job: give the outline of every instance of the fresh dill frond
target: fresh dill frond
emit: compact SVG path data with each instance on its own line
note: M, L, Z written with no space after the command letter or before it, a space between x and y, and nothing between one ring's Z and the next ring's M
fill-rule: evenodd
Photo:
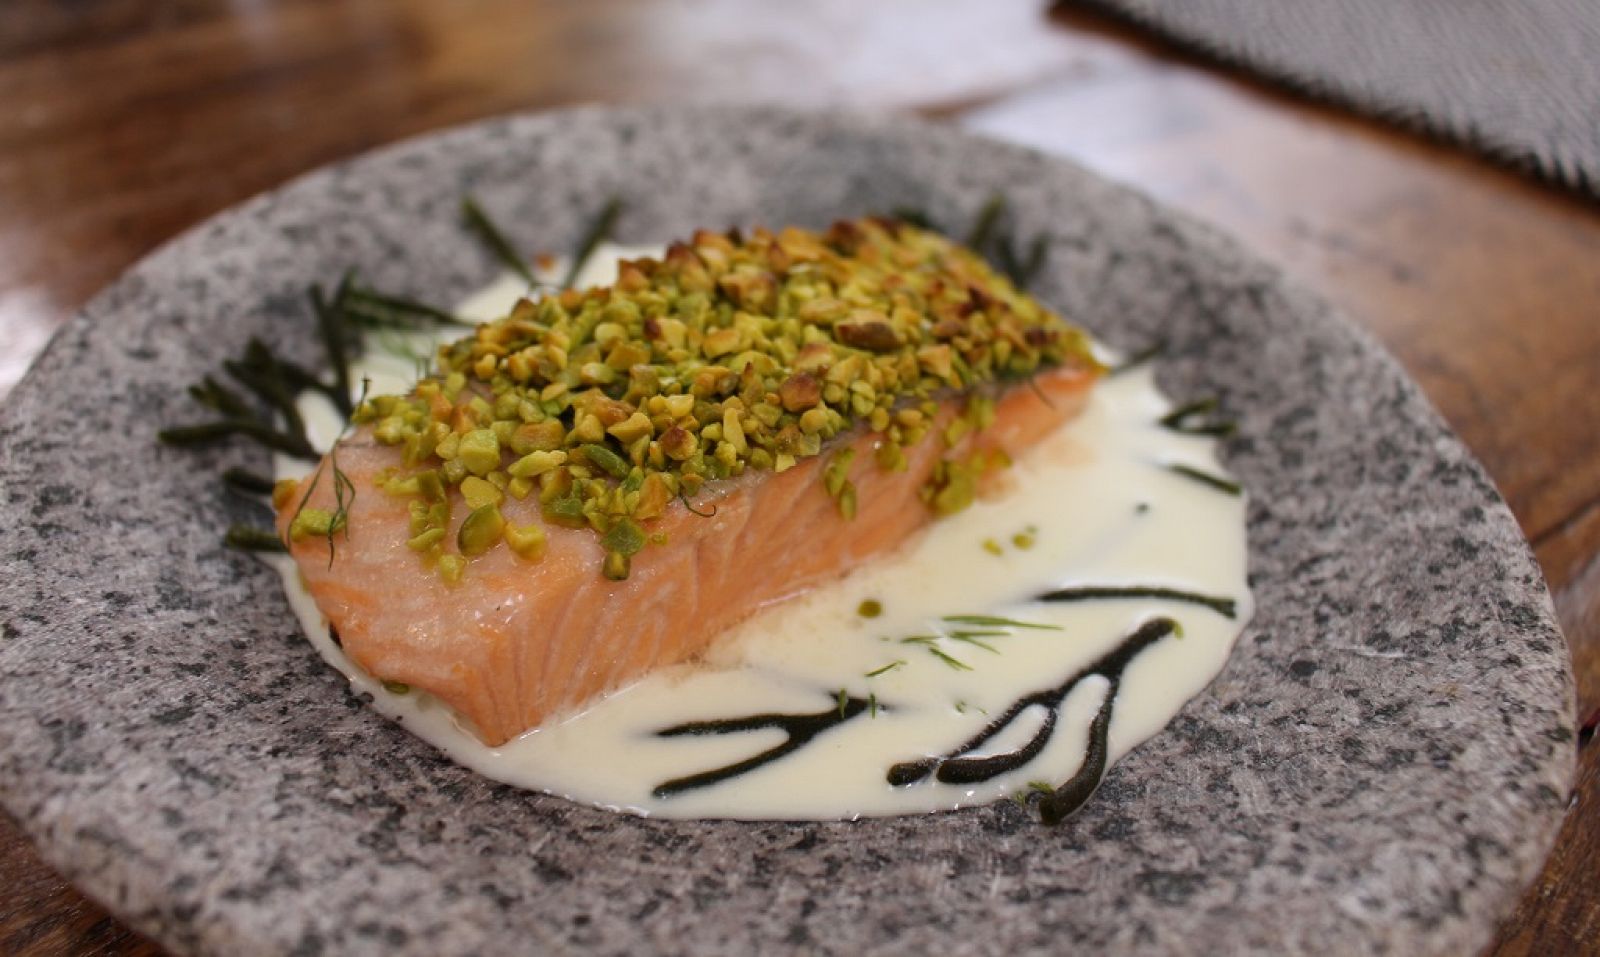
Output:
M1063 630L1061 626L1046 624L1020 621L997 616L979 615L953 615L944 617L940 620L953 624L986 627L1017 628L1043 630Z
M898 659L890 663L872 671L865 673L864 677L871 678L880 676L905 665L907 663L902 659Z
M979 633L963 632L955 632L949 636L951 639L975 646L996 654L1000 653L998 649L974 636Z
M952 668L956 670L969 671L974 670L971 666L965 663L934 646L930 645L927 648L928 652L944 662Z

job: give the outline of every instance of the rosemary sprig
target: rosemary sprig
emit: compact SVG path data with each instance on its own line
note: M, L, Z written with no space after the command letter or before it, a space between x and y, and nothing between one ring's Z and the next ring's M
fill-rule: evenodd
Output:
M1157 424L1161 427L1182 434L1224 437L1234 434L1238 425L1231 421L1214 421L1196 424L1189 421L1198 416L1209 415L1218 409L1219 400L1213 396L1192 401L1176 408L1158 420Z
M204 406L232 418L248 417L253 414L249 406L235 393L218 383L210 376L205 376L199 384L190 386L188 390L191 397Z
M345 297L344 309L351 317L367 326L416 329L418 320L426 320L439 324L467 327L475 327L474 323L464 320L445 310L410 298L381 292L352 284Z
M1169 463L1166 467L1169 471L1197 482L1229 495L1237 496L1242 494L1243 489L1241 484L1233 480L1214 475L1194 467L1179 463Z
M1107 376L1115 376L1141 366L1162 355L1167 347L1165 339L1157 341L1128 357L1108 371Z
M280 538L273 532L253 526L236 524L229 527L223 541L230 547L245 551L258 552L287 552L286 547Z
M248 341L242 360L224 360L223 368L232 377L264 401L281 416L284 424L284 431L309 445L303 419L295 403L295 396L287 379L311 378L301 370L279 361L267 346L258 339L253 338Z
M222 480L228 487L242 493L260 495L270 495L275 484L272 479L257 474L241 467L232 467L222 472Z
M562 289L571 289L582 269L601 242L609 239L622 208L622 204L620 198L612 197L607 203L589 230L580 241L561 285Z
M892 208L890 214L894 219L917 228L939 233L944 233L943 229L933 221L926 211L916 207L901 206Z
M1006 274L1021 288L1027 288L1041 269L1047 256L1051 238L1047 233L1035 237L1030 247L1026 260L1019 258L1011 237L1001 237L996 244L996 260L1002 271Z
M502 264L515 273L531 286L536 284L536 280L526 261L470 194L462 199L462 213L464 224Z
M325 300L320 285L312 285L309 295L321 338L335 377L332 398L342 415L348 417L353 411L350 395L349 364L347 355L348 333L345 323L344 304L352 276L351 272L346 272L337 289L331 303Z
M246 436L269 448L299 458L314 460L318 457L315 449L302 437L289 435L254 419L229 419L161 430L157 434L158 440L169 445L182 446L207 444L236 435Z
M980 252L989 242L1007 206L1007 200L1002 193L997 192L992 194L981 208L979 213L965 240L965 245L969 248Z

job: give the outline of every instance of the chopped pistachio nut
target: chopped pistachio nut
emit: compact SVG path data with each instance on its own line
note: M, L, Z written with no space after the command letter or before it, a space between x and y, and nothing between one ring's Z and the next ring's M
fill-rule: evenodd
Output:
M892 221L865 219L838 223L826 232L753 230L742 238L702 231L655 258L625 263L617 286L547 295L439 350L437 370L408 396L377 396L362 402L354 421L370 425L375 441L401 447L407 469L385 477L384 490L447 507L414 515L411 544L453 582L466 567L436 532L448 528L448 490L455 486L472 510L455 543L466 554L478 554L502 541L525 557L543 550L527 527L508 528L498 510L508 496L521 501L536 493L546 522L594 529L606 544L605 574L619 579L650 536L638 525L660 517L674 499L751 469L785 471L854 429L881 433L875 461L885 471L907 468L906 451L929 435L940 399L970 391L967 410L941 431L950 446L994 421L994 404L982 392L1060 364L1096 369L1086 336L1019 290L972 252L935 233ZM923 493L931 509L944 515L969 503L986 462L945 462ZM846 449L823 471L826 489L846 517L857 509ZM314 517L301 523L301 535L313 534Z
M486 552L501 539L505 526L505 522L496 504L486 504L474 509L468 515L459 528L457 536L457 544L462 556L475 557Z
M536 560L542 557L545 551L546 537L543 529L540 525L515 526L507 524L504 530L505 539L512 551L520 557L529 560Z
M325 536L344 527L345 517L343 513L333 513L317 508L302 508L292 519L289 530L291 541L300 541L308 538Z
M294 479L281 479L274 483L271 498L274 509L282 511L291 500L292 501L299 486L299 481Z

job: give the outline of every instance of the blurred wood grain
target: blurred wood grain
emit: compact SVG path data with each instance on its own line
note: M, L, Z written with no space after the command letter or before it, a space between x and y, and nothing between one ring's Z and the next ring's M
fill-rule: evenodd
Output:
M416 133L497 113L587 102L723 100L910 110L1063 155L1220 224L1288 267L1359 320L1395 353L1494 477L1537 552L1573 649L1581 715L1600 707L1600 524L1600 210L1448 149L1268 89L1101 22L1021 0L881 0L877 3L752 4L743 0L457 0L283 0L228 4L195 0L19 0L0 6L0 368L0 395L15 382L51 332L96 290L153 247L218 210L316 166ZM1489 954L1600 953L1600 746L1586 745L1572 809L1554 855ZM0 954L147 955L159 953L57 877L8 821L0 824Z

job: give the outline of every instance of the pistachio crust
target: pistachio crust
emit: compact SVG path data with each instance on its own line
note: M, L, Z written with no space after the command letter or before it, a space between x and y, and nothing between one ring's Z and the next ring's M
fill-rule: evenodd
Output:
M648 542L647 526L677 498L691 498L707 483L756 470L782 471L823 452L830 439L857 428L883 434L877 466L904 468L903 448L928 438L939 397L966 393L969 412L938 436L951 445L992 420L991 388L1063 363L1095 367L1087 337L1015 287L974 253L938 234L889 219L842 221L821 234L795 228L726 235L703 231L669 248L663 258L623 262L615 285L518 301L510 314L439 350L436 374L422 380L410 395L370 397L354 413L380 443L402 446L405 467L385 477L385 489L412 498L412 548L436 560L451 554L479 555L504 539L522 556L537 557L525 531L505 525L496 510L505 497L538 496L547 523L595 529L607 551L606 575L626 578L629 559ZM454 551L446 535L453 488L474 512ZM854 490L843 477L845 463L828 471L827 488L847 517L855 511ZM924 497L937 512L953 511L971 497L944 484ZM944 475L964 475L962 463L951 462ZM440 570L459 577L459 560Z

